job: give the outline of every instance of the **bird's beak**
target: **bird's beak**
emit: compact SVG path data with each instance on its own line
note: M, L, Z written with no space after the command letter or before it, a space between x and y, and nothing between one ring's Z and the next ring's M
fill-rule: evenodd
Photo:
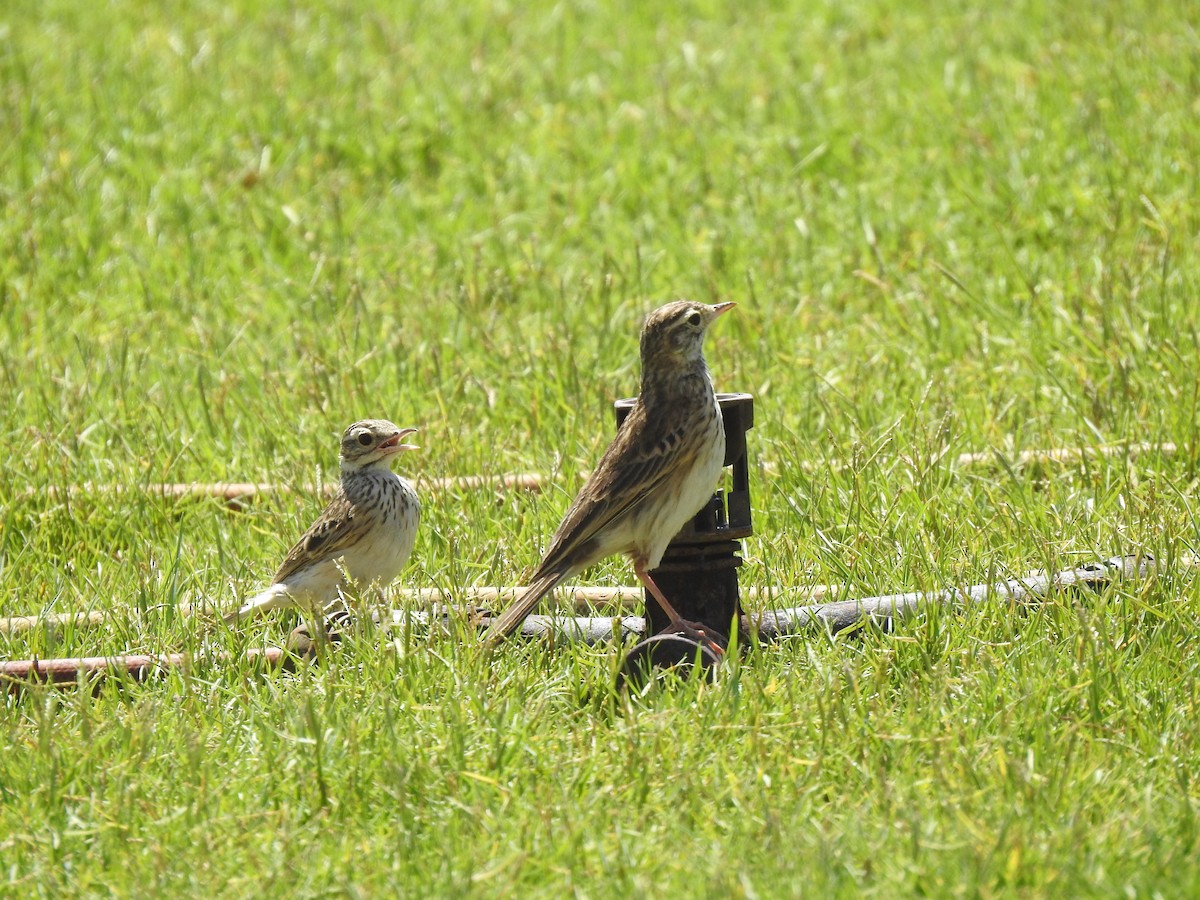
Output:
M731 301L724 302L712 305L711 309L713 310L712 318L715 318L735 307L737 304Z
M400 442L407 436L418 432L417 428L405 428L395 435L380 444L378 449L390 452L398 452L408 450L416 450L420 448L416 445L408 444Z

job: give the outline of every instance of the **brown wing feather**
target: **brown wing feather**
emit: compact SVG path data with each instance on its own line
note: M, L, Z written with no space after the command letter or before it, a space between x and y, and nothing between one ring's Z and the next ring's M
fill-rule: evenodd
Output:
M644 409L639 404L625 421L595 470L583 486L552 539L549 549L530 580L526 591L489 627L488 638L493 644L507 637L554 587L592 562L598 534L636 506L658 487L675 469L676 458L682 450L682 428L647 434Z
M597 468L580 491L556 532L544 557L533 577L538 578L548 573L568 568L582 569L592 561L587 558L594 536L639 504L677 470L676 460L683 447L681 437L685 429L681 427L665 432L647 433L648 429L634 419L645 420L640 405L626 420L618 434L603 456Z
M272 583L277 584L287 579L302 567L339 556L352 542L357 530L355 526L359 518L365 514L363 510L357 509L339 489L322 514L290 550L287 556L273 577Z

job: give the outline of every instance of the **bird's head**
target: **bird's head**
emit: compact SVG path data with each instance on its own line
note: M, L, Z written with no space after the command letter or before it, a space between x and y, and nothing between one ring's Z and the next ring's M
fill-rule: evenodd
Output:
M703 360L703 339L708 326L718 317L735 306L735 302L726 302L710 305L688 300L680 300L662 306L650 313L644 323L641 334L641 354L643 366L668 363L684 365Z
M341 442L340 461L343 470L360 469L378 464L389 465L392 458L401 451L419 449L414 445L402 443L405 437L416 432L416 428L401 429L389 421L377 419L357 421L344 432Z

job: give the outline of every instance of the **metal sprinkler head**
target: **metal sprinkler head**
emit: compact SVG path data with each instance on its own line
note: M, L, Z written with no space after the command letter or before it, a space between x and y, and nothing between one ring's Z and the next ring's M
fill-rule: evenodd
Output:
M741 565L740 540L752 534L749 475L746 433L753 427L753 396L745 393L716 394L722 415L726 439L725 467L732 468L732 482L728 491L717 491L699 513L674 537L653 576L655 582L683 618L700 624L723 651L742 613L737 573ZM645 606L648 638L635 645L626 658L617 684L644 682L653 668L702 666L711 678L722 654L675 629L655 601L648 597ZM635 399L622 399L615 403L618 427L633 409Z

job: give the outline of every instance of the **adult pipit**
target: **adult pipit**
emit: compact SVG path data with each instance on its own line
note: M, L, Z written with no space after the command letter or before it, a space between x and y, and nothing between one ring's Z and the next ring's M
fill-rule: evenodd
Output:
M260 611L289 607L317 610L341 603L341 590L349 580L356 588L374 584L385 586L396 577L412 553L421 507L411 484L390 470L393 458L402 451L419 449L401 440L418 429L401 429L387 420L370 419L354 423L343 434L340 453L341 486L325 510L290 551L267 590L246 601L238 610L225 616L228 623Z
M639 398L597 466L570 507L525 592L489 629L488 640L494 643L507 637L553 587L603 558L618 552L629 555L638 578L676 628L703 639L703 629L682 619L651 577L670 541L711 496L723 465L726 444L722 418L703 353L703 339L709 324L736 304L729 302L711 305L679 300L661 307L648 315L641 332L642 381Z

